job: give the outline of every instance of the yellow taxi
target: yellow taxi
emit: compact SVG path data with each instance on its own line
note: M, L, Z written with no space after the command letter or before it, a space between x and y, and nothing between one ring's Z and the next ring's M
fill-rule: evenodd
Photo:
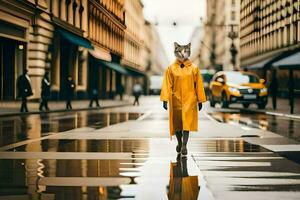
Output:
M210 104L213 108L216 103L220 103L223 108L227 108L231 103L239 103L243 104L244 108L248 108L251 103L257 104L258 108L262 109L266 107L268 96L268 91L264 79L260 79L257 75L249 72L235 71L220 71L214 75L210 83L209 88L209 96Z

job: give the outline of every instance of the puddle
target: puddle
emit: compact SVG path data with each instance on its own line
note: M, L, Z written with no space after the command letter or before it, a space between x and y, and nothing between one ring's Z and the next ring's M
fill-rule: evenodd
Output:
M141 161L133 159L127 160L54 160L29 159L25 160L0 160L0 199L13 196L14 198L23 196L23 199L122 199L126 198L133 199L143 199L144 195L155 198L161 199L165 196L169 196L171 200L177 197L190 197L189 199L196 200L200 190L200 183L198 176L198 169L192 168L188 163L194 161L185 159L166 162L162 159L154 161ZM139 173L129 173L135 171Z
M130 120L136 119L142 115L141 113L104 113L100 111L79 111L81 112L65 113L53 113L36 115L8 117L9 118L0 118L0 147L3 146L21 141L29 139L33 139L48 135L52 132L60 132L82 127L90 127L98 129L114 124Z
M14 151L38 152L98 152L142 152L148 152L149 148L148 140L131 140L127 139L121 140L106 139L96 140L79 140L57 139L47 139L39 141L34 142L15 148L9 150Z
M126 153L130 152L137 152L145 154L149 152L149 139L103 139L95 140L91 139L85 140L77 139L79 140L67 139L44 139L46 140L37 141L24 145L15 148L9 149L9 151L34 152L97 152L122 152ZM263 147L246 142L242 139L230 140L221 139L219 140L191 140L188 145L189 151L194 152L267 152L267 150ZM165 140L168 142L168 139Z
M214 112L209 114L216 120L222 123L237 124L239 124L253 128L256 128L273 132L288 138L293 139L299 142L300 142L300 132L297 130L300 130L300 120L295 120L278 116L269 115L263 114L251 113L247 112L243 113L237 112Z

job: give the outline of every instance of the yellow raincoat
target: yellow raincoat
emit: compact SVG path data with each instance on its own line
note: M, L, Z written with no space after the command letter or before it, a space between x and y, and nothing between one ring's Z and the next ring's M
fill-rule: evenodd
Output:
M193 64L189 59L182 64L186 65L182 68L180 66L181 62L177 60L167 68L164 75L164 78L160 96L160 101L168 101L169 105L169 127L171 136L175 134L175 131L185 130L186 131L198 131L198 109L197 102L206 102L206 97L202 80L202 77L199 68Z

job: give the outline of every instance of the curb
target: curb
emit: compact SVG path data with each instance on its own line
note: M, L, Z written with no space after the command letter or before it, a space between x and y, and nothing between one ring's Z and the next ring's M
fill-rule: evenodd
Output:
M124 104L114 105L102 107L96 107L88 108L90 107L84 108L76 108L71 110L61 109L57 110L43 111L33 111L25 113L17 112L6 113L0 114L0 118L5 117L16 116L16 115L20 116L24 116L36 114L45 114L52 113L69 112L83 111L88 110L99 110L111 108L127 106L131 105L131 103L126 103Z

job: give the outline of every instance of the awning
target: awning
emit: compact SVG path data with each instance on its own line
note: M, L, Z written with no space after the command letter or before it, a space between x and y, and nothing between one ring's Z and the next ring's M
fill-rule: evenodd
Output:
M256 63L245 67L247 69L252 70L263 69L269 66L275 61L277 61L277 59L279 56L279 54L277 54L273 56L268 58Z
M136 69L133 68L126 65L127 72L128 70L129 72L132 76L145 76L145 73Z
M98 59L110 62L112 59L111 55L109 51L103 49L96 46L94 46L94 50L89 50L90 55L97 59Z
M102 64L107 67L116 71L123 74L127 74L125 75L129 74L129 72L119 64L117 63L104 61L102 60L96 60L101 64Z
M298 52L294 54L282 59L278 61L273 63L272 65L274 68L285 69L293 69L300 70L300 52Z
M58 32L67 40L72 43L76 45L84 47L88 49L94 49L94 48L89 40L87 40L87 39L77 35L73 33L60 28L57 28Z

